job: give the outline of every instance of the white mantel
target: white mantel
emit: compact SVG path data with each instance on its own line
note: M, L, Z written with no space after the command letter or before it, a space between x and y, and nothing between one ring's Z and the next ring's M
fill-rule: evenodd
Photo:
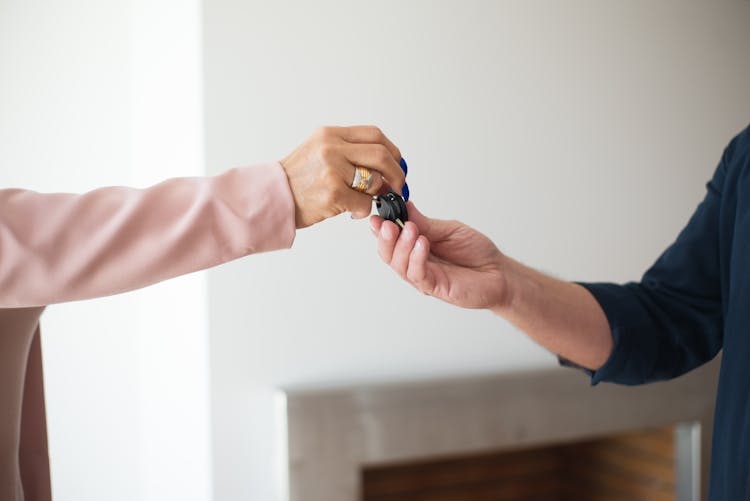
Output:
M634 387L605 384L592 387L586 377L570 369L556 369L441 380L373 385L354 385L325 389L289 389L285 390L287 433L281 446L287 450L288 487L289 501L359 501L362 468L366 466L425 460L586 440L612 434L677 424L676 449L678 501L699 501L708 477L712 417L719 364L719 360L673 381Z

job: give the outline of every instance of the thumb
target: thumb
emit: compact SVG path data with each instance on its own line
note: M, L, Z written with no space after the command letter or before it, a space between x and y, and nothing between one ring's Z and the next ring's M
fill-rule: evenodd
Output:
M407 207L408 219L415 223L419 230L420 234L424 235L429 240L439 241L449 234L451 230L450 226L450 222L436 219L429 218L420 212L413 202L409 201L406 205Z

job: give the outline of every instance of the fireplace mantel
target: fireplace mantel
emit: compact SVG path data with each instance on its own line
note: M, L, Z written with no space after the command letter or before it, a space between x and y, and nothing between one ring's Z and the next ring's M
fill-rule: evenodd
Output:
M632 387L604 384L592 387L587 377L574 370L553 369L416 382L359 385L331 388L286 388L282 396L286 435L282 446L287 453L285 479L290 501L354 501L360 498L361 469L365 466L564 443L617 433L679 423L677 442L677 483L679 500L698 500L706 484L713 408L719 363L715 361L674 381Z

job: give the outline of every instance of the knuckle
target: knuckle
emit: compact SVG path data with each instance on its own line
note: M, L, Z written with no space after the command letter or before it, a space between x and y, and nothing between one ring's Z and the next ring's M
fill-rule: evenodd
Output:
M315 133L319 138L326 139L331 138L335 136L335 128L331 126L322 126L317 129Z
M378 193L384 184L383 176L376 173L373 178L373 180L372 185L369 191L374 193L372 194L374 194Z
M380 164L387 164L392 158L390 153L388 149L383 145L376 145L375 153L375 157L376 161Z
M336 147L329 143L324 143L320 145L318 152L320 157L326 164L330 164L334 159L336 155Z

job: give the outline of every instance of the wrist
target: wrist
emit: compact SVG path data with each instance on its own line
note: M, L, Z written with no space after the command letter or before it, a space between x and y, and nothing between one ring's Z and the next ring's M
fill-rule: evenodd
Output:
M501 280L500 292L495 303L490 309L493 313L506 319L511 317L514 311L522 300L524 289L528 284L528 277L524 270L524 266L517 261L501 253L499 265Z

